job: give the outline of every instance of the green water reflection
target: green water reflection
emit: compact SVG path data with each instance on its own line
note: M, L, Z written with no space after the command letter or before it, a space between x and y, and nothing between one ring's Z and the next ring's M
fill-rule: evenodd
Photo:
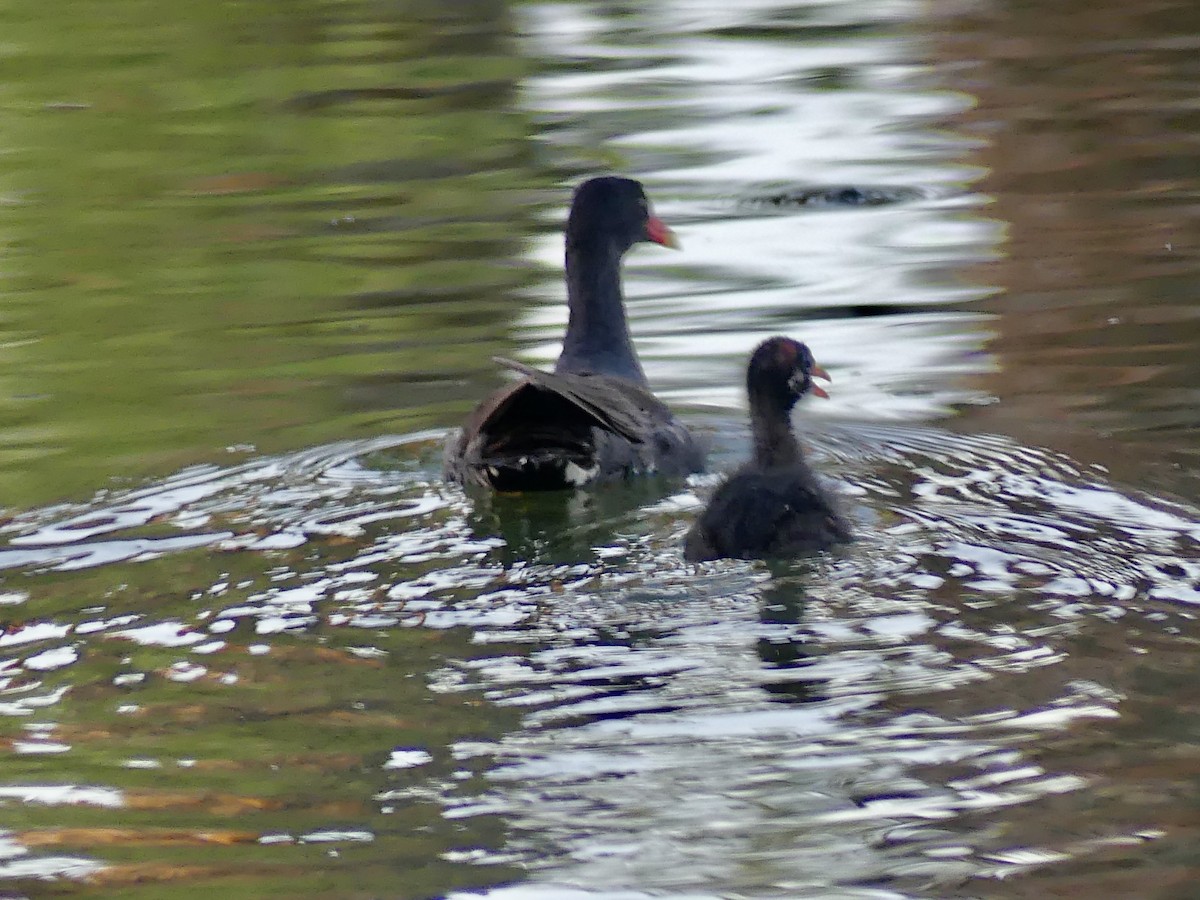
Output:
M357 435L420 427L434 420L431 408L472 395L447 382L446 372L480 372L491 354L504 351L515 295L530 279L528 269L512 264L530 227L532 177L523 145L526 126L512 99L525 64L516 56L503 4L250 3L181 5L167 17L160 5L117 0L100 5L7 4L3 13L0 203L3 279L0 306L0 507L24 508L93 491L115 477L140 477L223 456L227 445L252 445L265 452Z

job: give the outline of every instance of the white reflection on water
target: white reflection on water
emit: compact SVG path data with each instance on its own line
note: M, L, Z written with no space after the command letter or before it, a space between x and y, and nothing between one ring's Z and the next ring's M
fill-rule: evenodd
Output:
M16 799L26 803L50 805L85 805L112 808L118 808L124 805L124 798L122 792L109 788L68 785L10 785L0 785L0 798Z
M43 857L11 861L0 861L0 879L38 879L49 880L57 878L65 878L83 880L105 869L106 866L94 860L83 858L59 856Z
M948 114L964 104L960 95L914 88L922 50L882 28L862 28L919 15L920 4L816 4L796 8L777 2L711 10L705 4L675 2L614 19L600 6L552 4L527 7L523 15L531 52L547 61L548 73L526 83L526 106L560 128L547 128L541 137L561 154L607 165L596 148L616 148L630 161L631 173L643 177L658 212L678 229L685 249L680 254L639 247L626 262L626 290L632 330L648 375L663 396L675 402L741 407L745 354L764 336L781 332L804 338L837 381L834 399L813 414L913 421L947 413L953 405L990 399L954 384L955 376L988 371L989 317L952 308L988 293L936 275L951 259L960 263L992 257L1001 236L998 225L972 213L983 201L963 191L976 172L957 164L962 145L951 138L917 140L910 125ZM755 201L807 185L889 185L916 196L891 206L816 209ZM545 364L556 357L566 317L562 287L551 277L524 319L529 358ZM551 272L562 269L562 237L554 230L531 248L532 257ZM831 70L847 82L830 91L821 80ZM806 38L812 28L838 33L835 41ZM739 39L730 29L754 32ZM863 354L864 346L887 351Z
M345 445L274 459L253 468L208 473L214 487L174 512L180 530L235 512L247 534L305 534L305 567L294 571L272 551L242 541L211 566L211 585L194 585L195 618L157 619L151 610L83 622L95 642L119 638L180 653L161 673L235 690L237 683L211 679L215 633L226 646L272 654L280 640L348 630L346 654L376 660L360 634L397 628L468 630L479 653L428 674L429 688L520 712L521 725L498 740L456 743L450 755L482 765L487 779L459 781L425 773L434 749L393 749L413 785L375 793L383 814L408 801L434 802L463 827L499 814L508 824L509 843L500 850L462 850L460 864L520 863L552 891L564 883L595 885L600 897L641 890L684 895L706 881L732 893L766 883L797 896L836 882L847 896L877 896L890 885L860 886L920 871L937 878L996 875L1026 860L988 830L1051 797L1092 797L1101 780L1039 760L1038 748L1062 736L1121 722L1130 689L1121 675L1137 643L1106 649L1100 666L1089 643L1118 619L1131 635L1187 627L1187 605L1161 605L1168 594L1193 601L1188 573L1198 565L1195 512L1121 490L1064 458L991 436L960 437L929 428L847 425L814 434L817 456L837 476L862 532L845 553L777 572L741 562L686 567L676 543L691 514L683 494L639 496L600 515L584 496L565 504L566 522L550 523L576 560L539 560L537 541L511 560L523 532L496 531L480 514L487 504L431 481L429 471L365 467ZM59 511L64 518L113 523L88 540L115 545L125 539L118 494L83 509ZM1114 824L1091 838L1028 847L1032 854L1079 856L1116 841L1146 840ZM41 638L11 642L35 659L68 633L61 624L29 622L22 629ZM65 696L14 684L9 714L28 714ZM27 529L23 553L38 552L39 520ZM37 793L18 785L11 796L36 803ZM62 547L52 539L42 546L51 565ZM396 453L425 451L398 438ZM336 520L337 532L302 524ZM621 487L590 502L620 497Z

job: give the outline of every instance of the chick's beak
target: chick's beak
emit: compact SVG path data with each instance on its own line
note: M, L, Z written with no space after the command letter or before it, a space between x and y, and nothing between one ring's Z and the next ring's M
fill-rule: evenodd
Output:
M809 371L809 378L818 377L826 381L832 381L831 376L821 367L814 364ZM810 390L814 395L825 399L829 399L829 394L820 386L810 381Z
M653 215L648 218L645 228L646 239L650 241L672 249L682 249L676 234L660 219Z

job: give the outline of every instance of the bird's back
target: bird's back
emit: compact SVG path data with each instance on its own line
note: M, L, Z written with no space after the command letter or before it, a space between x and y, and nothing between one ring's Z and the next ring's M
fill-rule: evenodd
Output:
M668 408L645 388L624 379L601 375L546 372L507 360L497 361L524 376L522 380L498 391L480 405L447 447L446 474L450 480L489 485L501 490L532 490L570 487L592 482L646 473L683 474L701 469L703 453L688 430L674 419Z

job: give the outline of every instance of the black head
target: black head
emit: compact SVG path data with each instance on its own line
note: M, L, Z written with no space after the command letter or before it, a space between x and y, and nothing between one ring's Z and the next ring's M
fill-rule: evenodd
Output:
M591 179L583 183L575 191L566 227L567 246L616 244L622 253L639 241L650 241L670 247L678 247L674 234L653 214L641 184L634 180L613 175Z
M788 410L807 392L826 399L828 395L823 388L812 381L813 377L831 380L825 370L816 364L810 350L805 344L786 337L778 336L766 340L756 348L751 357L747 373L747 385L752 404L765 401Z

